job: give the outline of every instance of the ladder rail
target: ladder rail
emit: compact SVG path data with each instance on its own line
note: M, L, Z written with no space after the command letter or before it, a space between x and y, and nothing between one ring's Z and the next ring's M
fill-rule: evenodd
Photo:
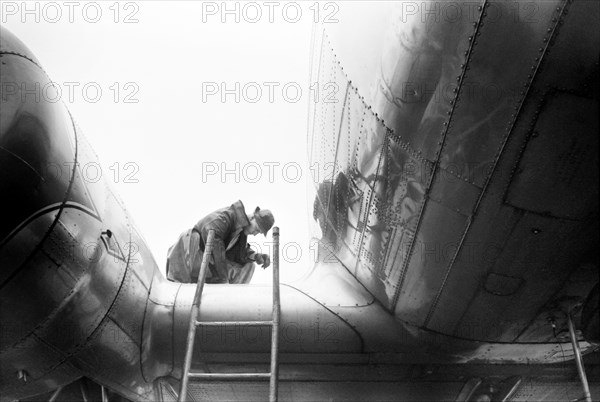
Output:
M190 320L186 344L186 349L184 365L178 398L178 402L184 402L187 395L187 389L189 377L189 373L193 351L193 347L196 329L196 323L200 307L201 297L205 283L205 279L208 267L208 260L212 254L215 232L212 228L208 234L206 245L203 255L202 261L191 311ZM189 264L193 264L192 260Z
M582 387L583 391L583 398L577 399L587 402L592 402L591 395L585 370L583 363L579 346L572 319L571 312L567 312L567 320L570 338L572 345L576 364Z
M188 331L184 364L178 398L178 402L184 402L187 395L187 389L190 377L208 380L233 380L237 379L254 380L264 380L269 379L269 402L278 402L278 382L279 364L278 360L279 340L279 330L281 310L280 301L279 260L279 227L273 227L273 239L274 243L273 254L273 282L272 321L198 321L202 295L208 266L208 260L212 253L215 233L213 229L209 231L192 306ZM272 326L271 337L271 353L270 372L264 373L194 373L190 371L196 328L200 326L222 326L221 325Z
M273 290L273 299L272 304L273 311L272 318L271 355L269 402L277 402L278 396L278 378L279 364L278 360L279 338L280 310L280 297L279 274L279 227L273 227L273 240L274 244L273 255L273 282L272 286Z

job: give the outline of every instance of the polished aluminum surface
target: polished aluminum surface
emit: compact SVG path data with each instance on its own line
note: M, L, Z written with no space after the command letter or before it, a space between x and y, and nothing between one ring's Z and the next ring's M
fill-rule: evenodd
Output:
M314 173L314 236L326 244L332 254L397 318L416 327L459 338L495 342L538 343L554 341L547 319L558 299L569 297L585 298L597 282L598 204L598 61L600 38L594 27L600 26L598 2L537 1L524 3L508 2L456 3L432 2L384 4L378 10L361 3L342 7L339 24L322 25L316 29L311 81L331 88L329 100L313 98L308 140L310 165ZM566 330L567 322L562 316L559 330Z

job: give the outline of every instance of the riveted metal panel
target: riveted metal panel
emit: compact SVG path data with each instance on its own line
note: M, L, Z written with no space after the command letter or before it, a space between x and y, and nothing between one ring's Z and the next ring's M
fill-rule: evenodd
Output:
M547 92L555 89L564 92L571 92L580 96L591 98L597 98L600 81L599 67L600 55L600 35L597 28L600 24L600 2L583 0L584 1L570 1L558 6L551 22L556 25L555 32L546 36L547 41L540 44L543 45L548 44L548 49L544 55L540 73L536 74L533 89L542 95Z
M543 1L531 2L537 11L530 21L524 21L525 14L514 15L515 3L495 1L488 4L481 24L459 47L466 49L472 42L472 47L460 84L458 97L449 123L450 127L441 157L441 165L449 170L453 169L461 172L459 177L468 177L471 182L482 187L491 173L497 155L515 119L515 106L519 105L523 89L527 88L528 77L537 64L534 60L542 40L547 34L554 12L554 7L561 2ZM502 55L499 63L498 54Z
M451 266L454 254L460 242L462 234L468 221L468 217L450 210L433 201L429 200L425 211L421 228L418 233L412 249L402 289L395 310L395 315L404 320L419 326L423 325L440 289L444 285L447 273Z
M159 268L154 257L148 247L148 245L145 239L139 232L134 222L130 225L132 230L131 235L129 268L133 270L136 275L146 289L150 289L155 276L155 271Z
M349 83L333 51L326 35L322 35L318 45L320 49L319 64L314 77L316 89L310 92L313 109L313 114L311 123L312 135L309 139L309 158L310 168L313 178L313 183L317 184L326 180L333 180L334 176L336 153L340 136L346 133L347 128L343 126L342 121L347 110L346 99Z
M47 342L55 347L68 353L72 353L83 345L106 315L119 289L118 285L122 280L125 272L124 265L107 263L107 258L100 259L99 264L92 267L85 280L65 302L61 309L57 311L53 319L44 327L40 329L39 336L43 337Z
M66 384L71 383L81 377L81 372L68 361L61 361L47 368L42 376L29 377L29 381L24 382L15 375L15 372L23 367L23 362L29 361L25 359L15 359L15 364L1 365L9 375L3 378L13 383L6 387L2 384L3 392L1 396L8 400L12 400L8 398L19 398L18 401L39 401L40 395L44 394L50 389L55 389ZM36 352L43 352L43 349L37 348L33 353L34 357ZM36 395L36 397L31 398L31 395Z
M376 85L373 72L377 70L382 57L386 52L387 35L391 34L390 26L401 17L401 10L399 4L392 2L379 2L375 8L370 2L345 2L334 10L330 8L331 16L335 18L335 23L325 23L318 26L325 29L332 48L335 49L336 57L344 68L348 77L352 82L353 86L357 88L367 104L372 105ZM381 113L381 110L374 110L375 113Z
M0 367L0 385L5 393L23 386L23 381L17 378L17 372L21 369L26 370L31 379L37 379L49 372L61 362L65 359L64 355L45 344L33 335L21 340L15 347L12 347L2 351L0 355L3 363ZM4 322L3 327L9 326L14 327L15 325L9 322Z
M109 317L119 325L123 331L131 338L133 342L140 344L142 340L142 327L144 320L144 314L146 310L146 304L145 302L149 295L149 289L145 287L133 270L130 262L127 271L126 276L115 300L109 312Z
M482 190L461 176L459 172L451 171L441 168L437 173L429 195L430 199L449 208L457 213L467 216L472 214L479 196Z
M314 118L318 121L329 112L327 119L337 118L339 113L340 125L333 125L339 132L335 141L322 140L319 150L321 157L311 160L311 169L324 167L315 178L320 180L315 196L314 218L320 222L323 240L337 257L384 304L391 305L400 272L395 263L403 261L390 246L391 242L403 242L414 230L417 215L423 198L424 186L431 174L431 164L416 151L399 135L392 132L364 101L356 89L351 85L344 97L343 107L330 112L329 106L323 106ZM327 130L331 123L323 123L323 129ZM319 138L316 128L312 138ZM398 231L404 231L403 235L397 236Z
M97 156L79 127L75 125L75 132L77 136L77 163L75 167L71 190L68 198L68 202L97 219L101 221L104 210L107 206L106 199L108 177L107 172L103 172ZM64 163L63 174L64 170L68 165Z
M536 79L533 83L534 88L527 93L532 102L526 102L519 111L524 118L519 118L512 129L513 142L508 141L503 153L497 155L498 159L495 176L491 177L477 202L472 225L468 228L462 248L457 256L457 260L468 261L455 266L449 275L445 290L440 296L440 302L436 305L440 312L434 312L427 327L446 333L453 333L473 339L477 339L486 334L486 324L472 319L461 320L460 318L467 308L477 309L477 303L472 300L477 288L485 286L492 265L511 236L511 228L522 213L501 206L502 196L511 177L511 166L519 155L519 147L527 136L530 120L536 116L537 102L544 97L535 86L546 82L546 68L560 69L560 65L566 63L564 59L539 65L541 55L552 58L556 54L554 50L564 34L562 25L559 34L551 30L559 26L563 8L552 8L549 3L531 3L536 7L551 7L544 12L551 15L546 34L553 32L556 43L548 54L542 54L550 36L546 36L539 41L540 48L536 50L534 61L538 63ZM517 325L519 329L511 327L509 321L518 315L516 311L508 313L512 317L496 324L495 330L498 337L503 330L515 335L527 325L525 317L534 318L534 307L524 312ZM585 254L590 244L587 240L573 242L575 250ZM536 306L543 302L544 291L520 289L534 298L539 297ZM570 251L556 257L568 264L566 256L577 259L577 254ZM450 191L446 191L443 196L438 198L451 200L456 197ZM573 236L582 240L587 236L575 231ZM477 62L477 43L474 48L473 64ZM577 31L577 23L570 22L569 29ZM511 275L507 275L506 279L514 285L518 279L510 279ZM431 193L442 189L434 184ZM483 315L489 306L480 306ZM506 283L500 287L506 291L510 286ZM481 33L485 37L485 21ZM588 62L595 58L587 55ZM473 67L467 71L466 78L471 71ZM507 333L505 339L512 339ZM540 275L549 275L541 271ZM548 245L552 249L557 247Z
M526 145L506 196L506 202L521 209L562 218L582 219L598 210L598 115L598 101L565 93L558 92L549 94Z
M56 277L58 266L43 253L39 252L33 255L20 273L2 289L2 303L0 303L0 310L3 320L3 327L14 329L10 331L2 330L2 350L6 349L26 335L42 322L57 306L65 295L71 289L65 289L63 285L62 276ZM23 311L22 307L24 295L29 295L32 299L40 302L33 307ZM56 281L57 288L55 294L44 282L51 284ZM36 287L32 289L31 282L32 277L43 280L38 282ZM66 282L71 282L69 277Z
M148 392L146 382L141 375L140 350L138 342L130 337L117 323L106 317L83 348L80 348L74 356L74 363L92 379L98 378L104 381L109 381L116 390L135 400L134 394L144 394Z
M572 270L577 267L582 256L598 239L593 233L595 225L585 226L578 222L561 220L526 213L512 231L501 248L496 249L497 255L492 267L486 272L481 274L477 292L455 330L455 335L474 339L507 342L513 341L528 327L539 311L563 285ZM490 273L497 275L496 281L506 280L506 284L490 284ZM519 282L517 287L513 286L515 281ZM584 235L587 239L578 237Z
M393 308L393 298L396 293L404 275L403 268L409 255L409 246L415 235L418 217L425 202L425 187L430 180L433 168L430 162L411 150L407 143L401 138L391 134L387 144L385 159L382 169L382 181L384 185L377 203L380 213L382 223L381 228L381 237L386 239L382 265L386 287L390 302L389 309Z
M384 283L388 304L387 309L393 309L393 300L400 282L409 250L409 245L415 234L418 217L425 199L425 185L429 182L432 172L432 165L417 152L411 149L407 142L401 137L390 132L387 139L379 174L378 191L374 198L373 204L376 220L370 227L378 242L371 245L372 250L379 250L374 271L376 276Z
M537 315L525 329L521 332L516 340L518 342L538 342L542 341L547 342L569 341L568 336L568 326L566 317L557 310L563 301L569 300L574 303L585 300L594 286L598 281L598 266L592 262L588 262L580 265L575 269L571 273L561 289L539 310ZM553 318L556 328L552 328L549 318ZM575 316L575 323L581 317ZM580 327L577 323L575 327Z
M356 171L351 172L351 176L356 174L362 194L360 209L361 213L358 218L356 229L353 239L354 251L357 257L355 262L354 271L357 278L381 301L385 304L388 297L381 284L384 277L378 268L382 263L385 251L384 247L386 239L381 238L384 223L379 220L378 207L383 207L378 198L383 189L381 177L381 166L385 157L385 153L387 129L380 123L376 116L371 115L365 119L365 138L363 142L364 146L356 166Z
M74 252L79 259L79 269L86 270L73 290L55 313L48 317L47 323L39 329L38 335L57 348L66 352L72 353L82 346L107 314L124 280L127 261L122 256L111 251L111 247L116 247L120 250L124 250L124 246L129 240L129 234L127 230L127 217L119 202L112 194L108 193L107 202L110 206L110 214L105 214L103 225L110 227L112 231L110 237L106 234L101 235L97 220L86 214L87 220L77 220L81 226L81 238ZM73 274L78 272L74 269Z
M97 242L92 241L93 231L79 230L75 227L78 223L80 229L97 227L97 221L87 215L77 216L77 211L66 208L50 233L40 251L34 253L22 270L9 282L4 287L2 291L3 301L0 306L3 319L7 322L18 322L22 337L31 331L36 331L38 334L66 308L68 316L74 314L68 307L70 298L83 286L90 274L98 248ZM23 309L23 295L30 295L28 300L36 302L30 308ZM2 347L7 347L20 338L4 339ZM35 230L37 226L33 223L28 226L28 230ZM59 332L59 337L63 337L64 327ZM49 219L57 219L54 211ZM64 321L62 325L69 327ZM68 338L72 335L67 333Z
M480 214L476 217L462 243L453 268L449 274L446 285L440 296L435 311L431 312L428 328L444 333L452 334L459 325L463 313L468 309L485 273L492 267L497 258L520 215L510 208L506 207L495 211L491 216L486 213ZM484 210L492 211L488 204L498 204L498 200L490 199L483 205ZM469 322L461 333L468 334L473 330ZM494 231L489 231L490 227L494 227Z
M203 361L202 356L208 353L269 353L271 342L271 328L267 326L259 327L250 327L239 325L234 321L263 321L271 319L272 309L271 294L262 286L234 285L207 285L204 290L202 302L202 311L198 321L210 321L231 322L220 326L200 326L196 332L194 355L194 361ZM362 351L362 340L359 333L346 321L331 310L292 287L282 285L281 292L282 300L286 300L284 307L283 303L279 336L280 353L318 353L322 352L334 354L357 353ZM172 325L173 335L173 356L175 369L182 367L185 344L186 329L189 325L190 307L195 286L183 285L178 292ZM234 298L230 297L233 291L238 296Z
M178 367L173 366L174 339L173 334L174 306L178 292L183 284L167 281L161 273L153 283L151 289L151 293L147 302L147 310L144 318L141 351L140 357L143 373L146 378L150 378L153 376L163 376L169 374L174 369L181 370L182 366Z
M50 102L43 96L40 88L51 87L50 80L42 70L28 60L11 54L0 54L3 60L10 58L10 62L3 61L0 75L2 90L0 129L0 164L3 172L11 172L0 177L0 188L4 196L1 205L3 210L12 212L5 214L0 222L0 249L19 230L38 215L47 206L61 203L65 198L71 177L75 160L74 131L72 122L64 105L60 102Z
M391 173L387 153L377 153L379 145L387 151L397 138L404 147L392 151L402 159L411 153L420 164L435 146L410 145L428 137L405 128L399 129L394 124L410 125L411 119L420 118L418 113L401 114L417 105L404 105L407 109L399 113L397 101L406 99L393 93L403 87L402 61L397 56L406 49L386 50L377 93L382 97L368 98L386 100L370 109L365 103L362 111L357 98L364 103L357 88L350 84L341 104L334 107L323 105L315 106L311 143L312 155L319 153L321 168L330 163L330 172L321 171L316 198L315 218L321 222L321 229L333 252L367 287L379 300L392 306L403 285L409 260L404 256L413 252L414 233L427 212L425 204L413 198L412 218L403 220L403 226L397 225L394 201L389 192L400 194L407 189L403 180L395 181L387 179L404 173L408 169L395 167ZM482 195L478 188L486 184L515 121L503 122L496 136L471 139L457 135L466 130L471 136L481 125L474 121L471 111L479 113L486 126L500 127L495 115L512 114L522 105L528 87L521 89L520 76L530 85L531 81L531 67L539 67L538 47L547 42L548 32L558 25L556 4L547 2L531 4L532 9L510 9L511 5L493 2L486 6L462 13L463 18L449 25L449 21L433 24L416 19L394 26L396 35L412 30L414 41L404 45L424 45L418 61L434 67L435 61L428 64L427 57L448 59L439 80L453 95L444 103L434 97L429 98L425 115L444 116L444 125L440 119L441 136L447 140L441 158L442 166L433 176L433 181L421 183L420 192L430 191L431 197L459 214L470 215L480 204ZM338 81L343 73L327 37L323 35L316 69L319 77L333 77ZM532 57L519 64L508 57L504 63L497 63L494 48L522 50L522 46L532 51ZM418 42L418 31L430 27L427 40L435 41L437 29L444 31L444 54L439 54L423 42ZM485 92L473 92L476 86L490 83L502 88L502 107ZM513 32L515 28L526 36L526 43L520 46L509 43L499 43L502 32ZM456 162L448 156L454 153L462 155L488 155L485 164L469 160ZM506 177L499 177L489 191L496 195ZM453 267L449 266L444 276L452 277ZM435 302L443 295L443 289L439 289ZM381 123L381 131L373 121ZM320 137L320 147L314 146ZM323 177L331 177L325 184ZM362 69L351 69L359 74ZM459 130L457 124L467 128ZM351 155L354 147L357 156ZM432 167L425 163L425 170ZM406 42L410 36L402 36ZM336 64L339 72L334 73ZM421 127L432 126L424 123Z
M101 251L97 236L100 231L101 223L94 217L79 209L77 205L67 204L54 226L53 230L48 236L42 247L42 252L58 265L63 273L71 277L70 285L74 286L98 259Z
M374 108L394 132L402 136L412 148L422 153L425 158L431 161L436 160L447 130L449 118L459 82L455 79L461 75L461 66L467 58L469 45L467 41L468 35L474 30L483 11L479 3L453 3L449 6L443 2L422 2L410 4L415 8L409 11L405 5L399 2L393 10L392 23L385 38L376 84L377 92L373 98Z
M35 219L30 221L25 229L17 232L5 245L0 248L0 266L4 268L0 272L0 282L4 283L12 276L17 275L17 269L23 265L26 261L46 234L48 229L57 216L56 209L53 208L40 213Z

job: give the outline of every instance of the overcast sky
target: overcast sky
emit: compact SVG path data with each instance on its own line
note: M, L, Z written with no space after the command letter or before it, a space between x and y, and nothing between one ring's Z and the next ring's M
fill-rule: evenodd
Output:
M312 200L307 202L306 189L310 174L306 160L310 44L313 19L322 18L309 3L275 3L272 7L261 3L229 3L230 14L224 13L221 2L162 1L117 3L28 3L26 11L22 2L3 1L2 23L20 38L35 54L51 78L62 90L62 97L100 158L104 174L114 185L146 239L163 272L167 249L182 232L207 213L241 198L249 212L258 206L272 210L281 229L282 245L296 243L301 246L302 260L293 264L298 247L289 245L287 258L282 259L283 274L292 280L310 267L307 221L312 217ZM265 275L257 274L256 279L269 278Z

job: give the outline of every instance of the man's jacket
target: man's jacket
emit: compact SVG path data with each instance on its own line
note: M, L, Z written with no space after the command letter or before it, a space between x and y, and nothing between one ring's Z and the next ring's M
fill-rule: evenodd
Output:
M247 237L243 232L243 228L250 224L242 202L238 200L230 206L213 212L203 218L189 231L182 233L176 244L169 249L167 274L168 279L183 282L194 282L199 273L202 258L208 236L209 230L214 229L215 233L211 271L212 276L216 276L226 281L228 274L226 259L243 265L254 260L254 252L247 243ZM199 251L194 262L189 261L189 245L192 231L199 234ZM193 267L189 267L193 263Z

